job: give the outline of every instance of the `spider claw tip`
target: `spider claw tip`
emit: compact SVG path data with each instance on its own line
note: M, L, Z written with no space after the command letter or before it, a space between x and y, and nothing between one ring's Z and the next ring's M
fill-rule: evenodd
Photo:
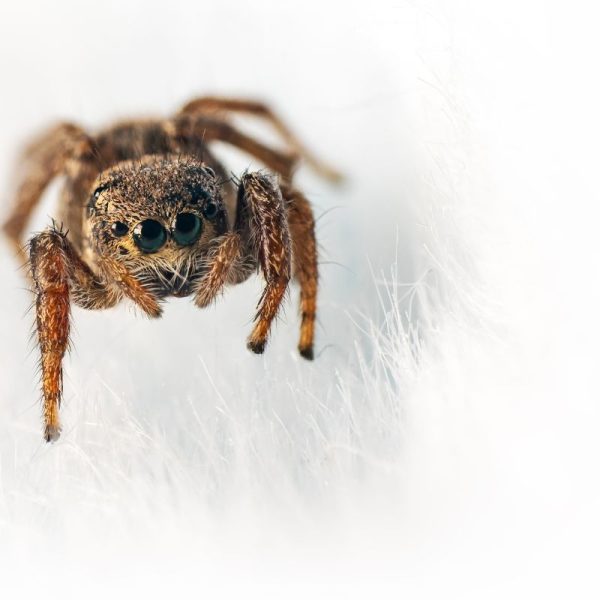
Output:
M257 354L262 354L264 351L266 343L265 341L259 341L249 340L247 344L247 348L253 352Z
M61 428L59 425L46 425L44 433L44 438L47 443L51 443L56 441L60 438Z
M299 347L299 352L301 356L307 360L311 361L314 360L314 353L313 348L314 347L311 346L307 347Z

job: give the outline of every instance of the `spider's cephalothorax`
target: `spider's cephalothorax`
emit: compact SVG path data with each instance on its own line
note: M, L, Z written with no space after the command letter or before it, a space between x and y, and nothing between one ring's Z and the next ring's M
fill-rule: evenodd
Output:
M240 283L259 268L266 282L247 347L257 353L263 352L271 325L293 275L300 284L301 331L299 349L302 356L312 360L317 287L317 255L312 208L304 195L291 185L292 170L297 158L303 157L324 176L335 179L338 175L315 160L266 106L256 102L209 97L193 100L171 119L124 122L92 136L73 124L59 124L28 147L23 158L24 172L13 210L3 229L20 253L23 234L30 215L50 181L58 175L66 175L60 216L69 233L56 224L30 239L28 258L35 291L38 339L40 348L46 441L56 440L60 433L58 413L62 394L62 360L68 344L71 302L88 309L110 308L125 297L132 301L145 313L153 318L161 315L161 301L168 296L191 296L198 308L209 305L227 284ZM211 140L225 141L255 156L271 170L243 174L235 186L210 151ZM272 123L290 150L277 151L240 132L227 118L235 111L260 117Z
M84 258L88 264L102 264L102 257L111 257L125 268L159 298L170 295L185 296L192 294L195 285L206 272L207 259L214 241L228 232L227 214L219 183L213 170L192 157L160 156L152 155L141 160L123 163L103 173L94 184L94 190L89 199L84 224Z

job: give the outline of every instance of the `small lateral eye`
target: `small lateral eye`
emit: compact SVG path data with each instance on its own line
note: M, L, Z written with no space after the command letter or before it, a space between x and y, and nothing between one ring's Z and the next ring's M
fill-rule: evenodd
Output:
M210 220L214 219L217 215L219 210L217 204L210 199L203 207L203 213L206 218Z
M200 236L202 229L202 222L200 218L193 213L185 212L177 215L173 232L173 236L175 240L179 245L184 246L190 245L197 241Z
M191 194L191 204L197 204L210 199L210 194L202 187L198 185L193 185L190 190Z
M107 184L104 184L95 189L95 190L93 193L93 195L94 199L98 199L101 194L109 187Z
M209 175L213 177L215 176L215 172L210 166L204 165L203 167L204 171L208 173Z
M111 226L111 230L112 234L116 237L122 237L128 233L128 227L125 223L117 221L118 222L114 222Z

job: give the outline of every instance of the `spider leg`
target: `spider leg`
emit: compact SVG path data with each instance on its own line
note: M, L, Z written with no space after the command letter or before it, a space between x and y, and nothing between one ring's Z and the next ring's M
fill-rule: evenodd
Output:
M301 331L298 348L301 355L308 360L313 360L313 347L318 285L318 266L317 245L315 235L315 223L312 209L309 202L300 191L284 184L281 188L284 199L286 203L287 215L292 241L293 271L300 286Z
M257 260L267 282L258 305L254 328L248 339L248 348L256 353L263 353L272 321L276 315L289 283L291 267L291 244L284 204L279 187L272 177L261 173L247 173L242 176L238 192L237 228L242 234L250 252Z
M8 218L3 226L3 230L15 248L18 254L23 254L22 245L23 241L22 236L31 213L39 201L43 192L52 179L63 172L69 159L83 153L89 149L89 138L82 129L75 125L67 123L56 125L27 147L22 158L22 172L17 187L15 202Z
M268 167L288 180L291 176L298 157L294 154L284 153L269 147L244 134L227 122L214 116L208 116L202 113L196 114L181 113L175 117L171 124L174 129L173 135L178 143L184 150L189 146L196 146L200 143L208 143L212 141L221 141L233 145L255 157Z
M78 304L86 308L107 308L117 303L120 298L120 293L103 285L76 253L66 234L54 227L34 236L30 242L30 263L36 298L36 320L41 359L44 427L44 436L47 442L57 440L60 434L59 409L62 397L62 361L69 342L70 322L70 304L72 299Z
M236 113L248 114L265 120L270 123L294 154L302 156L314 171L326 179L337 182L342 178L341 174L315 157L300 141L278 115L273 112L271 108L262 102L248 100L206 96L195 99L189 102L181 109L180 114L211 114Z

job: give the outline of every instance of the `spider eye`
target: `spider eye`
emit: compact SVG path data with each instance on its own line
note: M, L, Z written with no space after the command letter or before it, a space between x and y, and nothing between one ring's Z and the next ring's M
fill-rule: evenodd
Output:
M210 197L209 193L205 189L200 186L195 185L190 189L191 195L191 201L194 205L202 201L208 200Z
M127 234L128 230L129 230L127 225L125 223L116 221L118 222L114 222L111 226L111 230L112 234L116 237L122 237Z
M209 200L203 207L203 213L206 218L210 220L214 219L218 213L218 205L214 202Z
M104 184L95 189L93 193L93 197L94 199L98 199L102 193L110 187L109 184Z
M213 177L215 176L215 172L212 168L207 165L203 165L204 171L208 173L209 175Z
M151 219L147 219L138 224L134 229L133 234L134 240L137 246L145 253L152 253L157 251L165 244L167 237L164 227L158 222Z
M184 246L192 244L197 241L200 236L202 228L202 223L199 217L193 213L185 212L177 215L173 234L175 241L180 245Z

